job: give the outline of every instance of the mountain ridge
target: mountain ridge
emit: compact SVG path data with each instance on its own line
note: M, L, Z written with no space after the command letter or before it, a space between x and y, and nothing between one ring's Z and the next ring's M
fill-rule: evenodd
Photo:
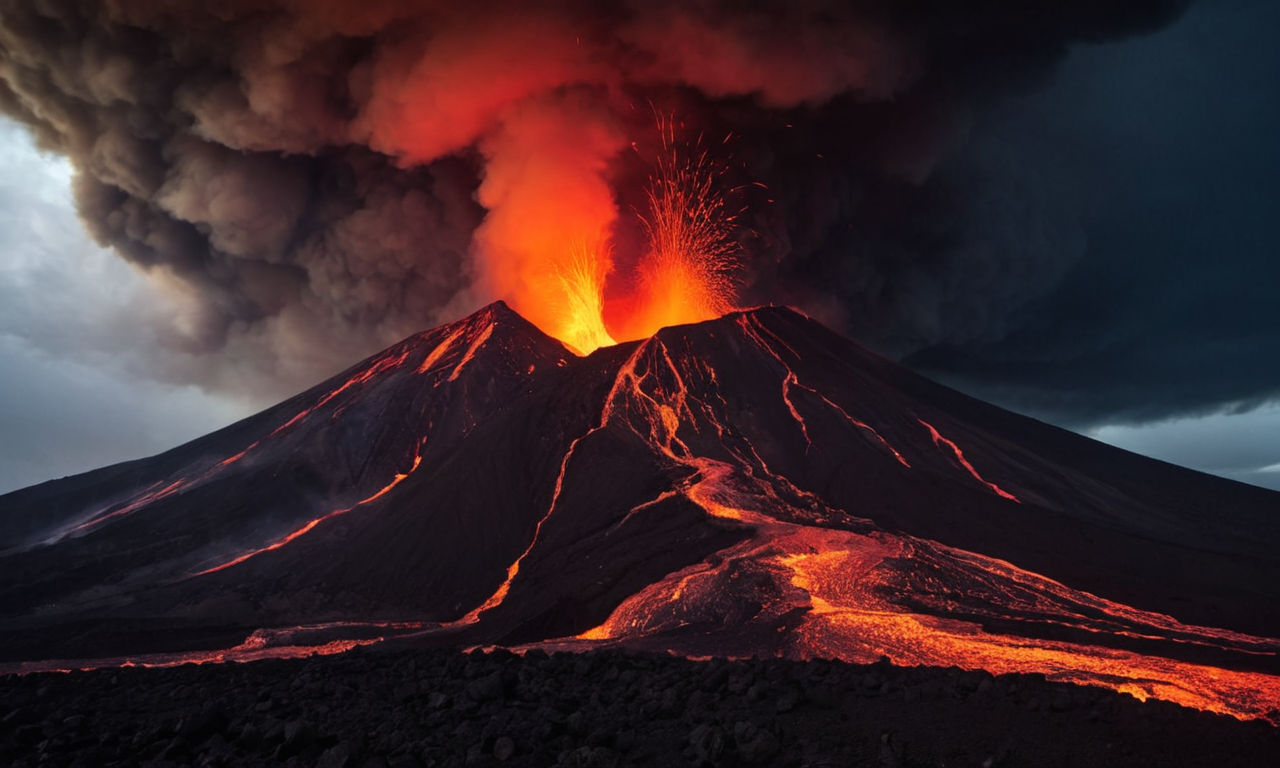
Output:
M0 552L0 599L7 631L25 638L0 649L9 660L137 652L139 627L218 627L217 637L260 630L360 645L371 635L427 644L535 644L571 648L617 645L693 655L816 655L1052 673L1076 682L1129 686L1199 707L1260 716L1280 701L1280 560L1280 495L1177 469L996 408L917 376L792 310L765 306L578 356L497 302L458 322L415 334L303 393L217 432L154 457L0 496L0 531L29 531L23 545ZM167 650L178 655L216 646L176 632ZM110 621L131 628L112 636Z

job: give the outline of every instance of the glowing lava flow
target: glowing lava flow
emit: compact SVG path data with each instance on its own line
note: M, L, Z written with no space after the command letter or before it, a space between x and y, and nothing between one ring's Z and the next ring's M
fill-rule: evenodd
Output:
M623 380L624 372L620 370L606 398L598 424L571 442L562 459L553 488L552 497L547 510L535 525L534 531L529 543L521 554L508 567L505 579L489 597L451 625L467 625L476 623L482 614L495 608L505 600L513 582L519 572L522 563L532 551L538 542L542 529L555 510L562 491L567 468L580 443L607 426L610 413L610 403L616 395ZM635 358L646 345L642 344L623 366L623 371L634 365Z
M738 316L737 323L747 337L787 371L782 383L782 398L792 417L800 426L808 448L812 448L813 444L805 421L792 400L790 390L792 386L806 390L821 399L825 404L838 412L846 421L871 435L879 444L893 455L897 461L905 467L910 468L910 464L878 431L866 423L853 417L843 408L815 389L802 384L794 372L781 356L764 337L765 333L770 336L780 345L798 359L798 353L774 334L755 317L744 314Z
M360 646L376 644L390 637L423 629L423 622L387 621L338 621L296 626L258 629L251 633L243 642L230 648L181 652L165 652L93 659L66 659L0 664L0 674L26 674L40 672L65 672L128 667L163 668L192 664L243 663L268 659L299 658L339 654Z
M226 468L235 464L261 445L262 440L255 440L242 450L190 476L180 477L161 487L159 482L153 484L122 506L100 510L82 521L63 530L46 540L47 544L69 537L85 533L107 522L121 518L157 502L200 485L207 481ZM267 436L266 440L277 437L335 399L344 392L374 379L379 375L402 365L413 349L407 347L397 353L385 353L314 403L278 426Z
M988 631L975 622L916 612L907 611L882 595L892 595L902 567L892 560L910 551L910 539L900 543L885 535L876 545L881 551L861 570L849 568L845 560L861 556L865 541L827 542L827 548L816 552L794 552L775 561L790 572L790 583L808 594L811 609L799 631L806 654L869 661L882 654L899 664L953 665L992 672L1040 672L1050 680L1106 686L1144 699L1151 697L1242 718L1280 718L1280 678L1271 675L1231 670L1119 649ZM1077 599L1108 611L1107 620L1137 629L1133 634L1152 638L1170 630L1208 643L1233 642L1275 656L1280 645L1267 639L1179 624L1165 616L1143 612L1075 591ZM998 595L989 607L1016 618L1020 605L1004 603ZM981 563L985 573L1001 575L1005 565L996 560ZM1075 592L1033 574L1020 573L1067 593ZM1036 605L1039 610L1052 609L1051 601ZM983 559L970 553L958 553L965 557Z
M439 360L445 355L452 345L467 329L466 325L461 325L453 331L442 341L435 346L430 353L426 356L416 372L420 374L424 374L430 372Z
M712 516L752 527L753 537L670 575L622 602L603 623L572 638L544 642L544 647L579 649L602 643L662 648L697 656L708 648L732 655L736 636L773 637L778 655L835 658L865 664L886 655L897 664L923 664L1000 672L1040 673L1053 680L1106 687L1144 698L1153 697L1244 719L1262 717L1280 723L1280 676L1221 668L1128 649L1138 640L1148 647L1205 647L1248 656L1277 658L1280 641L1192 625L1084 593L999 560L887 531L836 510L806 510L787 500L794 486L762 464L739 457L729 461L694 455L691 437L711 430L712 411L692 403L682 375L658 338L643 343L620 369L603 408L602 425L615 420L673 463L693 470L676 490ZM1062 626L1098 638L1090 643L1060 640ZM627 511L614 526L656 505L665 495ZM798 610L804 613L799 627L782 632L782 628ZM729 615L760 625L759 632L745 631ZM939 435L935 442L963 458L958 448ZM841 529L818 523L819 519L841 519ZM740 650L748 656L766 650L752 644ZM720 436L732 431L729 424L716 424ZM761 334L756 339L783 361ZM800 497L807 504L822 504L811 496Z
M152 490L161 483L156 483L151 486L139 496L120 508L109 511L103 511L91 517L86 521L76 525L57 537L58 539L83 532L100 525L110 520L127 515L142 507L165 498L174 494L188 484L186 480L180 479L170 483L159 490Z
M448 378L448 381L456 381L467 364L473 360L477 351L490 337L497 323L490 323L485 328L471 343L462 357L453 370Z
M668 638L678 629L712 637L725 627L726 605L759 600L755 608L742 610L768 628L796 609L808 609L800 626L778 636L778 655L869 663L884 655L899 665L955 666L998 673L1042 673L1050 680L1106 687L1142 698L1157 698L1242 719L1261 717L1280 725L1280 676L1221 668L1113 647L1039 638L1030 634L1039 624L1067 625L1103 635L1157 639L1176 644L1209 646L1274 657L1280 652L1280 642L1217 629L1183 625L1166 616L1144 612L1077 591L998 561L933 543L880 532L861 534L782 522L760 512L736 509L704 497L699 500L715 516L745 520L759 527L757 536L708 560L672 574L623 602L602 624L572 639L547 644L553 648L580 648L579 641L634 643L650 636ZM971 585L986 584L981 600L984 615L1029 629L1028 635L992 631L971 619L973 605L961 611L948 604L948 595L963 587L966 566ZM903 587L925 567L913 560L922 549L952 572L936 594ZM737 595L743 582L756 584L757 595ZM711 478L705 491L713 492L717 478Z
M401 366L412 350L407 347L397 354L385 354L347 380L341 385L328 393L311 406L301 411L271 432L268 437L274 437L293 426L349 389L372 380L382 373Z
M921 419L917 420L927 428L935 445L941 448L945 445L950 449L956 459L968 472L974 479L986 486L999 496L1020 503L1019 499L1012 494L1002 489L997 485L984 479L964 456L960 448L952 441L944 437L930 424Z
M335 510L312 520L278 540L267 545L247 552L227 561L191 574L188 578L197 577L231 568L259 555L282 548L293 541L311 531L323 522L347 513L382 497L410 476L420 465L422 459L420 452L414 458L411 468L403 473L397 473L391 482L375 493L363 499L351 506Z

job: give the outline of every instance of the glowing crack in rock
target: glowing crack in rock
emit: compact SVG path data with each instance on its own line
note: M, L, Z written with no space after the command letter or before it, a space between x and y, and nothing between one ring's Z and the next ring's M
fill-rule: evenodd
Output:
M1143 698L1157 698L1241 718L1264 717L1280 722L1280 678L1265 673L1225 669L1127 649L1128 639L1169 646L1201 646L1274 659L1280 652L1280 641L1219 629L1182 624L1170 617L1129 607L1068 587L1000 560L881 530L864 520L866 532L822 528L802 521L814 513L785 502L789 480L770 474L763 463L729 462L694 455L678 434L680 428L702 429L672 416L696 413L682 384L667 389L640 368L643 353L650 347L648 360L670 359L656 354L656 340L638 349L622 367L604 407L663 457L695 470L678 491L713 517L751 527L753 537L704 561L675 572L623 601L604 622L573 637L541 644L545 647L578 649L600 644L632 645L649 637L673 638L673 631L718 631L728 604L744 599L736 573L751 572L769 586L751 620L767 624L799 609L805 612L800 628L779 637L781 655L834 658L865 664L886 655L896 663L962 667L993 672L1038 672L1053 680L1106 687ZM1097 644L1036 637L1055 626L1096 636ZM1013 497L977 475L954 444L938 435L934 444L950 448L969 473L1006 499ZM668 496L663 496L627 511L617 525ZM860 424L832 402L826 401L853 423ZM987 625L1021 629L1024 635Z
M737 323L750 340L764 351L786 371L782 384L782 398L792 417L799 424L809 450L814 446L806 422L791 398L790 389L794 386L814 394L851 424L868 433L900 463L905 467L910 468L910 464L879 432L866 423L853 417L843 408L815 389L802 384L790 366L764 337L766 334L785 350L798 359L799 355L792 347L762 324L757 317L744 314L738 314Z
M187 481L180 478L157 490L152 490L161 483L155 483L141 495L119 508L100 512L96 514L86 521L73 526L69 530L57 537L58 539L68 536L85 532L111 520L124 516L152 503L171 496L176 493L187 485Z
M163 482L154 483L136 497L120 506L114 505L98 512L48 538L45 543L53 543L66 538L84 534L108 522L120 519L162 500L200 485L207 481L226 468L235 464L260 445L262 441L253 441L241 451L199 471L193 469L188 476L178 478L156 490ZM271 432L267 439L275 438L350 389L373 380L383 373L402 365L411 351L407 348L397 354L385 353L336 388L327 393L311 406L299 412Z
M457 380L465 366L472 361L477 351L490 337L497 323L490 322L485 328L471 343L463 356L451 373L447 380L451 382Z
M706 515L700 525L733 533L734 544L684 560L686 564L617 602L597 626L568 625L576 635L536 642L547 649L632 648L678 653L689 657L769 655L867 662L886 656L894 662L1046 675L1051 680L1096 686L1244 718L1265 718L1280 724L1280 677L1262 672L1280 662L1280 640L1180 622L1173 617L1113 602L995 558L877 527L875 510L841 510L820 497L803 472L782 461L773 469L755 448L760 426L738 420L744 393L716 353L702 356L679 328L640 341L622 357L596 357L610 366L591 390L598 399L571 433L562 435L541 476L531 534L515 558L491 563L496 588L473 608L448 606L456 621L405 622L384 628L358 622L311 632L305 627L258 633L230 649L110 660L94 665L182 663L335 652L393 637L482 635L489 623L506 633L491 611L503 605L518 618L523 590L546 578L539 547L573 529L579 480L605 441L622 439L651 456L664 483L609 510L589 534L619 545L618 535L639 531L668 512L667 501L691 502ZM797 451L801 435L814 450L829 449L830 436L883 453L892 484L911 482L888 458L910 471L912 464L885 438L893 438L914 459L940 455L963 482L977 481L1001 499L1019 500L981 475L958 446L908 408L893 414L868 413L869 403L893 402L871 391L865 403L847 389L822 391L795 347L770 327L769 314L749 313L724 319L711 338L735 332L760 370L760 399ZM453 381L497 333L492 312L444 334L430 351L416 346L417 371ZM319 516L279 538L190 576L210 575L290 544L332 518L385 497L424 463L421 440L411 466L353 505ZM127 514L129 506L180 493L199 474L149 485L136 499L103 514ZM368 378L358 373L300 414L312 413ZM399 348L373 363L384 374L407 359ZM1222 668L1203 662L1218 655L1232 659ZM778 445L759 443L766 456ZM217 466L240 459L253 445ZM512 371L527 376L525 360ZM548 534L563 519L569 527Z
M229 648L182 652L164 652L92 659L66 659L0 664L0 673L70 672L112 668L167 668L190 664L217 664L229 662L243 663L271 659L301 658L339 654L360 646L377 644L393 636L411 633L422 629L425 623L409 621L338 621L287 627L265 628L253 631L243 642Z
M400 366L410 354L410 349L406 348L397 354L385 354L355 374L338 387L325 395L312 405L297 414L271 432L269 437L274 437L295 425L348 390L359 385L364 384L376 378L382 373Z
M961 466L976 480L986 486L999 496L1012 501L1021 503L1017 497L1001 488L997 485L984 479L966 458L960 448L952 441L944 437L930 424L921 419L917 420L927 429L934 443L940 448L945 445L952 453Z
M262 554L280 549L316 528L320 524L381 498L397 486L418 469L422 461L421 452L414 457L412 465L406 472L396 474L391 482L378 491L351 506L335 510L311 520L301 527L287 534L283 537L267 545L249 551L229 560L191 574L188 578L193 578L224 570L236 566Z
M910 463L874 428L868 424L851 416L846 410L817 390L798 383L797 385L821 399L825 404L839 413L847 422L871 435L881 446L891 453L898 462L907 468L911 467Z
M434 347L430 353L426 356L421 364L417 369L417 373L422 374L430 372L450 348L453 344L466 330L466 326L461 326L454 330L442 341Z
M490 611L504 601L520 569L521 564L533 550L538 542L542 529L554 512L563 488L563 484L569 464L579 444L583 441L606 427L610 414L610 403L615 396L624 378L624 371L634 364L634 359L646 345L642 344L618 373L602 408L601 416L598 424L571 442L560 463L559 470L553 486L552 497L547 510L536 523L532 537L523 552L508 566L505 578L494 592L485 600L452 624L461 625L475 624L483 613Z

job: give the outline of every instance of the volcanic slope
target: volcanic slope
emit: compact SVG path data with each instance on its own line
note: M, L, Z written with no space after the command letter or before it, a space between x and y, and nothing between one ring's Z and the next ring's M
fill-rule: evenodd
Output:
M158 456L0 496L0 527L11 545L0 559L4 611L10 660L217 647L204 627L255 635L230 652L147 657L151 664L261 652L281 632L292 650L301 627L327 638L360 625L359 642L402 634L429 643L533 644L574 649L607 645L703 655L825 657L1040 673L1246 717L1280 718L1280 541L1280 495L1149 460L978 402L912 374L790 310L762 307L577 357L499 303L459 322L410 338L308 392L219 432Z

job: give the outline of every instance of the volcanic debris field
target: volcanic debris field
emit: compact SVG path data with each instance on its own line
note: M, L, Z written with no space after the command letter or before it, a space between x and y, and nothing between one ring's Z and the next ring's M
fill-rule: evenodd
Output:
M1280 758L1280 729L1094 688L1047 682L1039 675L1000 675L941 668L775 660L705 661L618 652L568 653L434 650L360 651L335 656L152 669L139 667L0 677L0 762L15 766L231 765L362 766L562 765L995 766L1275 766Z

